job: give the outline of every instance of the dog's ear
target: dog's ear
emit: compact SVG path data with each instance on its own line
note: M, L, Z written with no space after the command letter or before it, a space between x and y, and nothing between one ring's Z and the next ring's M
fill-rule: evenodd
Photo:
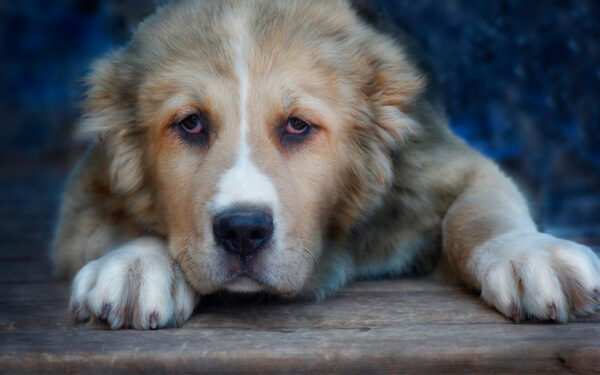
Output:
M402 49L393 41L385 37L379 36L379 43L375 43L370 46L370 53L367 57L370 73L370 78L364 90L371 103L371 108L376 125L395 141L401 145L404 140L418 130L418 125L408 116L408 109L413 102L418 99L425 88L426 83L424 77L414 65L410 62Z
M138 190L143 183L143 148L140 144L142 135L138 127L135 110L136 105L135 92L132 83L131 75L123 71L119 63L120 51L101 59L95 64L86 81L87 87L86 97L83 103L84 114L80 128L80 135L84 136L95 135L106 150L110 165L111 192L121 195L130 195Z
M378 16L375 2L372 0L349 0L349 3L354 10L360 18L367 22L371 24L376 24L378 20Z
M362 92L366 101L366 106L354 120L351 136L347 152L352 155L347 161L347 165L342 171L341 197L336 209L337 215L332 221L334 233L344 234L355 225L360 225L360 218L367 218L382 201L382 197L392 184L394 177L394 153L400 151L413 136L418 137L420 132L420 126L410 115L410 108L422 92L426 83L415 67L408 62L401 49L388 38L373 33L369 37L370 44L365 47L362 61L363 65L361 70L364 72Z

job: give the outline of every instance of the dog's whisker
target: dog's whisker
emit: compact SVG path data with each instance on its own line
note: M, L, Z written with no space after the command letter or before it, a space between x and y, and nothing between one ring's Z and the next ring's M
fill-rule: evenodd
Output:
M319 262L311 251L305 247L301 247L302 252L294 248L291 247L287 249L289 250L303 255L308 255L308 257L313 263L317 272L319 271Z

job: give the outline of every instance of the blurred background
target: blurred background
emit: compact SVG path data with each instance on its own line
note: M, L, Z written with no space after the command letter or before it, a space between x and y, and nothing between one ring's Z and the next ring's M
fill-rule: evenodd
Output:
M600 21L600 0L523 1L519 0L472 1L468 0L375 0L371 10L406 30L420 46L437 79L441 99L447 111L451 127L474 147L499 162L507 173L516 178L531 204L537 222L546 231L579 240L596 241L600 236ZM80 114L78 106L82 93L81 80L94 60L128 40L137 23L167 0L67 0L61 1L27 0L20 1L0 0L0 215L7 224L0 232L6 243L47 244L65 175L82 151L81 145L75 145L72 134ZM0 252L15 252L0 243Z

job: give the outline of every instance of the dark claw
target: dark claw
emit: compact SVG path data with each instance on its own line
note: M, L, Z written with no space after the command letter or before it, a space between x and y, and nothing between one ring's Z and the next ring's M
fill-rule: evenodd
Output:
M159 316L157 312L154 312L150 315L149 320L149 325L150 329L156 329L158 324L159 318Z
M78 320L80 315L81 309L81 303L80 303L76 301L71 305L71 313L73 318L77 320Z
M520 315L518 307L516 303L514 301L511 305L510 310L511 317L515 324L518 324L520 321L519 315L520 317Z
M547 305L547 306L549 314L549 319L552 320L556 320L557 316L557 308L554 302L551 303Z
M72 319L77 322L81 322L86 320L90 317L87 313L87 307L83 304L78 301L75 301L71 306L71 311Z
M73 304L71 306L71 311L72 315L77 315L77 314L80 309L80 303L76 301L77 302L73 302Z
M182 326L184 321L184 314L182 310L179 310L175 315L175 323L178 328Z
M102 306L101 313L99 317L99 318L103 320L107 320L109 316L112 309L112 306L107 302L105 302Z

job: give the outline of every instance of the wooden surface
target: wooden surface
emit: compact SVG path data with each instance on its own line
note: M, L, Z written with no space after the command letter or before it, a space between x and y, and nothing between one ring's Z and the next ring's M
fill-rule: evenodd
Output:
M183 328L153 331L111 331L97 325L72 325L67 310L69 284L52 279L46 253L55 216L55 206L64 175L64 170L46 170L35 174L25 171L4 171L0 178L0 331L0 373L125 373L141 371L167 373L196 372L297 372L304 371L330 373L366 372L445 373L583 373L600 372L600 314L567 325L531 323L513 324L480 302L479 298L463 289L431 278L394 280L354 283L334 298L321 304L268 301L249 301L234 303L223 298L215 298L200 307Z

